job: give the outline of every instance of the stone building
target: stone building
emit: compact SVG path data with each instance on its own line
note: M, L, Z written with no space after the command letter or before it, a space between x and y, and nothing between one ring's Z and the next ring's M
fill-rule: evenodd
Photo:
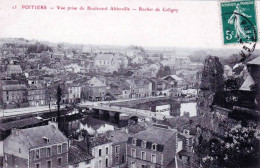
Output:
M154 126L147 129L136 134L131 135L128 139L127 146L127 157L128 167L135 168L155 167L167 168L175 167L177 160L177 156L178 142L177 144L178 135L177 130L156 127Z
M21 167L38 168L43 168L61 167L66 168L68 165L68 141L66 137L58 130L56 123L51 125L43 126L19 130L13 130L12 134L4 140L4 167L7 168Z

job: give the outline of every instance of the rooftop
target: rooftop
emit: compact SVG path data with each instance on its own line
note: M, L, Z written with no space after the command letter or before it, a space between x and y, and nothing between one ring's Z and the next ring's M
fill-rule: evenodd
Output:
M7 65L7 71L22 71L21 66L19 65Z
M69 147L68 160L69 164L75 164L86 161L91 160L93 157L86 152L88 151L83 150L83 149L76 145L73 145Z
M37 124L42 122L41 120L37 119L34 117L29 117L31 118L27 118L19 120L13 121L2 123L0 123L0 130L3 131L10 130L14 128L23 128L28 126Z
M23 90L27 89L27 88L25 84L16 84L12 85L4 85L2 86L2 90Z
M115 131L109 131L108 133L108 137L112 142L116 143L125 141L125 143L130 135L123 131L117 130Z
M96 60L110 60L114 58L114 55L112 54L98 54L95 59Z
M146 130L145 130L133 135L133 137L139 139L152 142L155 143L163 145L167 143L177 132L177 130L161 128L153 126L154 127L151 127Z
M94 147L97 146L112 142L112 141L107 138L107 137L103 135L100 135L96 137L92 137L90 140L90 146Z
M258 57L252 60L247 63L248 64L260 65L260 56L258 56Z
M6 141L11 140L9 141L15 140L19 140L20 142L18 143L22 143L28 148L36 148L54 144L67 142L67 138L63 135L61 131L53 125L44 125L46 126L42 126L24 129L14 131L17 133L13 133L8 137L4 140ZM45 142L47 141L43 138L48 138L48 142Z

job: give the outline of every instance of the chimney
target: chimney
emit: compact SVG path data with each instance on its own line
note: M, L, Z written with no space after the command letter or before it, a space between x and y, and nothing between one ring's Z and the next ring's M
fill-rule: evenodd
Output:
M54 128L58 129L58 125L57 122L52 121L48 121L48 125L52 125Z

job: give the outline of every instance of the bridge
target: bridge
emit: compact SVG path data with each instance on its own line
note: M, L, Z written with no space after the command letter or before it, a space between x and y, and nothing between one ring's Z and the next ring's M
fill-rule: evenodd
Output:
M94 103L96 104L81 104L80 107L83 108L87 108L92 109L100 114L109 113L110 116L114 116L118 113L119 114L119 118L120 120L124 120L128 119L132 117L147 118L154 118L160 120L162 120L168 118L172 118L172 116L166 115L164 115L160 113L154 112L147 110L136 109L124 107L114 106L110 104Z

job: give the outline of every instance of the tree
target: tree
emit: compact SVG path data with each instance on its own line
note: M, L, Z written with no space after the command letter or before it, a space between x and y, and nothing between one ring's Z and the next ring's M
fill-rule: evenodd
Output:
M160 78L171 74L171 70L169 66L165 66L165 67L160 68L157 74L157 77Z
M230 131L225 132L223 139L214 139L210 141L203 140L202 143L195 148L195 151L199 161L203 168L217 168L221 167L228 168L254 168L256 164L258 159L257 157L258 141L255 135L255 129L251 126L247 127L243 127L238 125L228 130Z
M59 129L61 126L61 119L60 104L62 94L62 90L61 90L60 86L58 86L57 91L57 96L56 94L57 98L57 117Z

